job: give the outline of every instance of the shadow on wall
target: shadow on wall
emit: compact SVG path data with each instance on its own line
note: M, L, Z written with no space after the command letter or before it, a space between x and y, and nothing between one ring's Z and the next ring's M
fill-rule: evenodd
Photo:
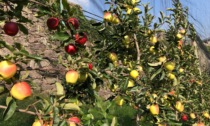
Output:
M197 35L196 37L195 48L197 51L197 53L199 61L200 67L203 72L208 72L206 73L210 74L210 54L208 50L199 36Z

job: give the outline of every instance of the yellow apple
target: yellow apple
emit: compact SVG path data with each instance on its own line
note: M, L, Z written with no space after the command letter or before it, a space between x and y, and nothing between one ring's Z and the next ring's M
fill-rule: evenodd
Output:
M104 15L104 20L110 22L111 22L113 17L111 13L109 12L105 12Z
M138 0L131 0L131 4L134 6L135 5L140 1Z
M175 75L172 73L168 73L168 75L167 75L169 79L174 80L175 79Z
M119 96L117 96L115 100L116 104L120 106L122 106L124 103L125 102L124 99Z
M109 59L113 62L118 60L118 58L116 54L117 53L109 53Z
M176 38L180 40L180 38L181 40L183 36L179 33L176 35Z
M175 68L175 63L173 62L168 62L164 64L165 69L169 71L173 71Z
M16 64L13 63L9 61L1 61L0 64L0 77L2 77L4 79L8 79L12 78L15 74L17 70L17 68Z
M194 113L190 113L190 115L191 119L195 119L196 117Z
M77 126L75 122L69 122L69 126Z
M143 72L143 67L141 66L137 66L137 68L139 72Z
M158 126L166 126L166 124L158 124Z
M157 37L156 36L152 36L151 38L150 36L150 43L155 44L157 43Z
M31 125L34 126L42 126L42 120L37 120Z
M70 84L74 84L73 85L77 83L79 76L78 72L74 70L69 70L66 74L65 78L66 76L66 82Z
M150 111L152 115L158 115L159 113L159 106L156 104L154 104L150 106Z
M151 52L149 53L155 54L156 52L155 51L155 47L153 46L151 46L149 50Z
M134 10L133 11L138 14L139 13L142 11L137 7L136 7L132 9Z
M133 79L136 79L139 75L138 71L136 70L131 70L130 75Z
M179 70L179 73L183 73L184 71L183 67L182 69L181 67Z
M158 58L159 62L165 63L166 61L166 56L162 56Z
M114 15L111 20L112 23L115 24L119 24L120 22L119 18L115 15Z
M184 105L181 103L183 102L177 101L175 105L176 110L180 112L183 112L184 110Z
M119 85L114 84L113 88L111 89L113 93L114 92L117 90L118 86Z
M126 11L126 14L129 15L130 15L133 9L130 7L128 7Z
M186 30L185 29L181 29L179 32L179 33L184 34L186 33Z
M203 115L205 118L209 118L210 117L209 113L205 111L204 113L203 111Z
M29 84L26 82L19 82L15 84L14 84L10 91L10 93L15 99L22 100L26 98L27 97L31 96L32 94L31 88Z
M114 67L118 67L119 65L118 61L114 61L113 63Z
M136 86L135 85L133 80L128 80L127 88L128 86L128 88Z
M130 43L130 37L127 35L125 35L123 41L124 44L127 45Z

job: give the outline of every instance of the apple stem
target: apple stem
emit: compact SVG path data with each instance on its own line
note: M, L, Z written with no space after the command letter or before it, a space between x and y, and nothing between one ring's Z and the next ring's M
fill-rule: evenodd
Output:
M140 62L140 54L141 56L139 46L137 40L136 34L134 34L134 41L136 46L137 54L137 64L141 63Z

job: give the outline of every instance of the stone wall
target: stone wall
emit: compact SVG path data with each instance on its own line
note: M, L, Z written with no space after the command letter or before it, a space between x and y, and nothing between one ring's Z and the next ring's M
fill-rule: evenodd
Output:
M194 41L195 51L199 60L201 71L206 72L210 74L210 54L207 49L203 42L200 38L201 37L197 36L197 40L195 43Z

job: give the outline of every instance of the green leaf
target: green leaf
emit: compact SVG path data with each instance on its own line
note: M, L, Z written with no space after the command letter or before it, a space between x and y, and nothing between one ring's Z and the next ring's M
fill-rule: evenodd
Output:
M178 83L176 76L173 81L173 86L176 86Z
M68 39L69 39L70 36L65 32L57 32L57 33L53 35L52 39L55 40L64 41Z
M0 94L4 92L5 91L5 87L2 85L0 85Z
M14 43L15 48L17 48L19 50L23 49L23 46L19 43Z
M11 118L15 111L17 107L16 103L14 99L10 100L10 101L6 109L3 114L3 117L4 121L9 120L7 119Z
M163 70L160 78L160 80L163 80L165 76L165 72Z
M71 11L70 6L67 0L62 0L62 3L65 10L66 8L69 13L70 9Z
M61 83L57 82L55 83L57 91L57 95L59 95L60 96L65 94L64 89L64 88Z
M67 123L64 119L63 121L59 123L59 126L67 126Z
M23 25L19 23L18 24L19 28L23 33L28 35L28 29Z
M61 14L64 8L63 5L63 3L62 1L64 0L60 0L60 12Z
M8 106L10 102L13 98L9 96L6 98L6 105Z
M151 76L150 80L153 80L160 72L161 74L162 69L161 67L160 69L159 69Z
M103 24L100 22L96 22L98 23L93 23L92 26L101 26Z
M161 17L163 20L164 16L164 14L161 10L160 12Z
M162 62L156 62L152 63L148 63L149 66L158 66L162 64Z
M79 111L80 110L79 106L73 103L64 103L60 104L60 106L62 109L69 110L78 110Z
M42 57L35 55L28 54L30 53L25 50L20 50L18 53L17 51L13 53L16 55L20 55L25 56L28 58L34 59L37 60L42 60Z
M4 41L0 41L0 47L4 47L8 49L8 50L12 52L16 50L15 49L13 46L9 45Z
M56 107L54 107L53 110L54 114L53 112L53 126L58 126L59 122L60 122L60 118L58 117L59 111L60 110Z

